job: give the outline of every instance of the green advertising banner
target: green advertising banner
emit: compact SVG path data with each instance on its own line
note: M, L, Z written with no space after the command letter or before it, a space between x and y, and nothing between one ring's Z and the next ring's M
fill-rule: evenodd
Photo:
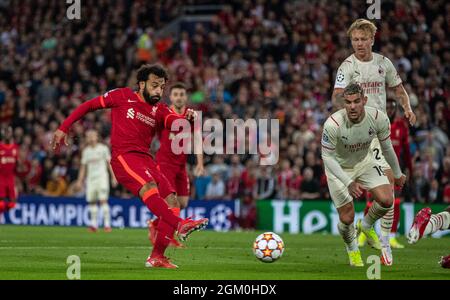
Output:
M331 201L309 201L287 200L257 200L257 229L277 232L302 233L308 234L315 233L329 233L338 235L337 226L339 219L337 212ZM401 205L399 226L398 233L404 235L409 229L417 212L424 207L429 206L432 210L434 214L442 211L449 205L441 204L435 204L429 205L409 203L402 203ZM362 202L355 202L355 221L363 217L363 212L366 204ZM432 237L450 236L450 230L435 233Z

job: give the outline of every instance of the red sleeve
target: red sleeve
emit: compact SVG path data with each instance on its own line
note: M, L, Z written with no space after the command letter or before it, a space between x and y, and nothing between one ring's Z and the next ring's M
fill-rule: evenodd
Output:
M71 126L89 112L91 112L99 109L110 108L117 106L121 98L123 98L123 93L122 89L116 89L108 92L103 95L97 97L87 101L82 104L73 111L64 121L59 128L61 130L66 133L68 132Z
M160 128L165 128L170 130L171 127L173 122L178 119L183 119L185 118L181 116L172 111L167 105L160 105L158 111L158 116L157 118L160 125Z

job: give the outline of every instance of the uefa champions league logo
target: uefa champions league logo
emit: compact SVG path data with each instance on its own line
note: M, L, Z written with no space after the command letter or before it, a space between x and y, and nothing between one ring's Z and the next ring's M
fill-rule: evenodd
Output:
M227 231L232 228L231 227L231 223L228 217L231 213L232 215L232 210L228 207L222 204L220 204L211 209L210 216L210 223L212 227L213 227L215 231Z

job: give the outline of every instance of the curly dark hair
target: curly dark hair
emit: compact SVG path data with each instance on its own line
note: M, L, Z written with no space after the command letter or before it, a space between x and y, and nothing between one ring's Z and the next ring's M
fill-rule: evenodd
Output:
M169 77L168 73L164 67L158 64L154 64L150 65L151 64L147 64L143 65L138 69L136 78L138 84L142 81L147 81L151 73L158 77L163 78L167 81L168 81Z

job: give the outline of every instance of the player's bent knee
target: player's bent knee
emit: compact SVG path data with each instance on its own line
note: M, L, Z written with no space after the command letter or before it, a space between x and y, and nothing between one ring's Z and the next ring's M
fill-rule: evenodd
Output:
M354 207L352 202L350 202L338 208L337 209L340 221L341 222L347 225L350 225L354 220Z
M378 203L384 208L388 208L392 207L393 203L393 198L391 197L382 197L378 199Z
M352 224L354 221L354 211L352 210L347 210L349 211L345 211L339 214L339 218L342 223L348 225Z
M344 224L349 225L353 223L354 221L354 213L350 213L352 214L348 214L340 216L340 221Z

